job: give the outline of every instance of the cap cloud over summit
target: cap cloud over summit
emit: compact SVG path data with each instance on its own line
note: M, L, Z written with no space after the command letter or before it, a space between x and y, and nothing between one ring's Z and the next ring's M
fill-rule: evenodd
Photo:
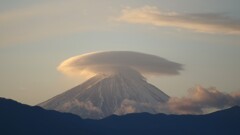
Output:
M178 75L180 70L183 70L182 66L183 65L178 63L167 60L158 56L147 54L137 52L125 51L109 51L105 52L98 52L85 54L73 57L70 58L64 61L58 66L58 70L68 75L75 74L76 74L80 75L85 73L94 74L105 73L105 74L109 73L113 73L124 70L129 69L134 70L142 74L159 75Z

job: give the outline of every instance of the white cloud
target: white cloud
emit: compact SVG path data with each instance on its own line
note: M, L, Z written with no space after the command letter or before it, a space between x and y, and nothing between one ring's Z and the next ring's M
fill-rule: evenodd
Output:
M85 102L81 102L77 101L76 104L77 105L81 108L83 108L89 111L94 112L102 113L102 111L97 107L92 104L93 103L89 101Z
M124 115L130 113L137 113L146 112L144 111L148 110L148 113L152 113L153 114L161 112L166 112L164 111L163 111L163 107L166 105L164 104L151 104L147 102L137 102L133 100L127 99L126 99L122 101L121 105L114 113L114 114L119 115ZM167 109L164 108L165 110Z
M141 74L160 75L175 75L179 74L179 71L182 70L182 65L165 59L158 56L151 55L142 53L126 51L110 51L106 52L100 52L85 54L73 57L70 58L64 61L59 65L58 70L68 75L80 75L85 73L92 74L97 74L101 73L105 74L109 74L123 71L133 75Z
M132 100L126 99L122 101L120 108L117 109L114 113L114 114L121 115L131 113L133 113L137 111L135 107L136 102Z
M133 8L127 8L122 10L122 12L121 16L116 19L120 21L137 24L149 24L154 25L160 27L170 27L186 29L195 31L199 32L212 33L233 34L240 34L240 20L230 18L230 17L223 15L225 14L213 13L202 13L188 14L173 12L164 12L155 7L149 6L144 6L146 7L131 9Z
M71 109L73 105L74 106L75 106L82 109L86 110L90 112L95 112L100 114L101 113L102 113L101 109L93 105L94 104L90 101L82 102L83 101L74 100L73 101L64 103L63 106L63 108L59 107L61 108L55 108L61 110L61 111L65 111Z

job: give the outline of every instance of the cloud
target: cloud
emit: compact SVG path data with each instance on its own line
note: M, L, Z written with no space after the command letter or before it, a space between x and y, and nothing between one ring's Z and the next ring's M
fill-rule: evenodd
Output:
M134 113L137 112L135 105L136 105L136 102L132 100L126 99L122 101L121 105L114 113L114 114L121 115L130 113Z
M189 91L188 95L183 97L170 97L168 101L169 102L163 103L152 104L146 103L141 103L131 100L126 99L122 102L121 107L114 113L120 115L121 115L129 113L144 112L144 110L151 110L153 111L149 113L156 113L177 114L204 114L212 112L218 110L223 109L237 105L239 105L240 107L240 92L230 93L225 93L218 90L214 87L206 88L199 86L194 87L196 88L191 88Z
M114 113L114 114L118 115L122 115L130 113L137 113L146 112L144 111L148 110L148 114L149 113L155 114L160 112L163 112L161 113L166 112L162 110L166 110L166 109L165 105L166 106L163 102L163 104L154 104L147 102L137 102L134 100L126 99L124 100L123 100L120 106ZM164 106L165 108L163 108Z
M91 101L87 101L85 102L79 101L75 99L70 102L67 102L62 105L65 107L61 108L62 107L58 108L59 107L55 108L61 111L70 110L71 108L71 106L76 106L82 109L89 111L98 113L102 113L102 112L98 107L94 106L92 102Z
M158 56L147 54L137 52L123 51L108 51L106 52L98 52L85 54L73 57L70 58L64 61L58 66L58 70L68 75L81 75L85 73L88 74L109 74L118 72L122 72L124 70L125 73L138 74L137 72L140 72L141 74L160 75L178 75L179 71L183 69L181 64L173 62L170 61L165 59Z
M240 92L236 93L232 93L230 94L221 92L215 88L214 87L208 88L204 88L200 86L198 86L195 88L190 90L188 96L180 98L174 97L170 98L170 99L167 104L168 111L171 113L184 114L198 114L207 113L209 109L210 110L221 109L228 107L230 107L236 105L240 105Z
M94 106L92 102L89 101L85 102L80 102L77 100L75 100L75 104L79 107L83 109L85 109L92 112L102 113L102 112L98 107Z
M173 12L164 12L155 7L149 6L144 6L146 7L131 9L133 8L127 8L122 10L122 12L121 16L117 18L118 21L129 22L127 23L144 24L149 24L161 27L172 27L185 29L192 30L198 32L212 33L231 34L240 34L240 20L234 19L219 13L202 13L188 14Z

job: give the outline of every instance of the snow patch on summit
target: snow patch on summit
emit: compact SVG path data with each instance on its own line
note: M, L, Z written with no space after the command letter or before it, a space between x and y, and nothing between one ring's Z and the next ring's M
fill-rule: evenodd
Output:
M68 112L76 114L83 118L100 119L109 116L113 114L120 115L131 113L141 112L158 113L162 110L158 108L160 104L168 102L169 96L167 95L156 87L148 83L142 75L136 71L128 69L124 69L112 74L100 74L93 77L88 80L82 84L71 89L44 102L38 105L46 109L55 110L63 112Z

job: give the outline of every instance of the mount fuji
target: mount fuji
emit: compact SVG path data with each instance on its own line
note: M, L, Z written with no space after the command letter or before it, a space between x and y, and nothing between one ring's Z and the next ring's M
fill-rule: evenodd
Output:
M160 105L168 101L169 96L163 92L153 85L147 82L145 78L137 71L128 69L120 70L111 74L99 74L89 79L85 82L69 90L46 101L37 105L46 109L51 110L56 110L62 112L69 112L78 115L83 118L97 119L101 119L114 114L118 115L122 115L130 113L135 113L146 112L154 114L161 112Z

